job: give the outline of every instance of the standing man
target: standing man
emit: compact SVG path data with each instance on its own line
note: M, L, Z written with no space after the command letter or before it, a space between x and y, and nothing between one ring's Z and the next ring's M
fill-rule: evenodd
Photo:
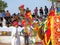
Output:
M43 14L43 10L42 6L39 10L40 15L42 18Z
M45 12L45 16L49 15L48 14L48 9L46 5L44 10Z
M2 17L2 12L0 12L0 27L2 27L3 18Z
M18 32L18 22L16 21L12 23L14 24L13 25L14 27L12 31L12 45L20 45L20 38Z
M25 27L24 32L25 44L25 45L29 45L29 38L28 31L27 27Z
M36 19L38 15L38 8L37 6L34 10L35 15Z

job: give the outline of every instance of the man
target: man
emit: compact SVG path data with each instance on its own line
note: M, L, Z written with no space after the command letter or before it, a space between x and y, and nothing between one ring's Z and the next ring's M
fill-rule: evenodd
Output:
M36 18L38 15L38 8L37 6L34 10L35 16Z
M39 10L40 15L42 18L43 14L43 10L42 6Z
M0 27L2 27L2 23L3 19L2 16L2 12L0 12Z
M18 22L16 21L14 22L13 23L13 27L14 25L12 32L12 42L11 40L12 44L13 45L20 45L20 38L18 32Z
M49 15L48 14L48 9L46 5L44 10L45 12L45 16Z
M7 9L6 14L7 15L5 16L10 17L10 13Z
M2 27L2 23L3 21L1 17L0 18L0 27Z
M24 29L24 35L25 41L25 45L29 45L29 39L28 30L26 26Z
M5 16L6 24L7 26L11 24L11 16L9 11L8 10L4 13L6 13L6 18Z

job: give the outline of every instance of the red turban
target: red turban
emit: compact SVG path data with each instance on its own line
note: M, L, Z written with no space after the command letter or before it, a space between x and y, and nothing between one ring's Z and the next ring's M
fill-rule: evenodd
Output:
M23 4L18 8L24 8L24 4Z
M13 21L13 26L19 25L18 24L18 22L16 20L14 23Z

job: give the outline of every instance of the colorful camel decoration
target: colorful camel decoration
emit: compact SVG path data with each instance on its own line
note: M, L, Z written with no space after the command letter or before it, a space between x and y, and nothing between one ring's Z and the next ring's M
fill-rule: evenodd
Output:
M60 15L56 15L54 10L51 10L48 17L47 18L45 25L43 26L44 28L43 27L44 32L43 36L40 30L38 30L38 34L41 40L42 39L43 40L43 44L46 45L60 45Z

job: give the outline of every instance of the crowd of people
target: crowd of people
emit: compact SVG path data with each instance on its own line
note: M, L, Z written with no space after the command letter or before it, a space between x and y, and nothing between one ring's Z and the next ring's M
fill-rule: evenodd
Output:
M27 45L28 45L29 41L28 42L29 38L28 40L29 35L31 35L32 31L33 30L35 37L36 35L36 31L35 30L38 30L38 27L44 25L42 24L46 19L46 18L48 15L49 10L48 9L46 5L44 11L42 7L39 9L38 8L38 7L35 8L33 14L32 14L30 9L28 8L26 8L25 10L24 5L23 5L19 7L20 13L17 14L15 13L11 15L9 11L8 10L6 11L0 12L0 27L7 26L7 27L14 26L15 23L13 22L18 22L18 26L23 27L25 27L25 31L22 30L22 32L26 32L24 33L25 37L25 45L27 40ZM30 30L29 34L28 32L27 34L28 31L26 30ZM38 13L39 10L39 14ZM5 22L5 26L4 24ZM35 29L35 28L36 28L37 29Z
M5 24L7 25L5 26L9 26L7 27L11 26L14 21L20 21L21 22L23 18L24 20L26 13L30 12L32 11L28 8L27 8L22 11L19 11L21 12L17 14L15 13L11 15L9 11L9 10L1 12L0 13L0 25L2 28L3 24L3 17L6 21ZM35 8L33 14L31 14L32 18L35 18L36 19L41 17L42 18L47 16L48 14L48 9L46 5L44 11L43 10L42 6L38 11L38 7ZM38 12L39 10L39 14L38 16ZM19 10L21 10L20 8Z

